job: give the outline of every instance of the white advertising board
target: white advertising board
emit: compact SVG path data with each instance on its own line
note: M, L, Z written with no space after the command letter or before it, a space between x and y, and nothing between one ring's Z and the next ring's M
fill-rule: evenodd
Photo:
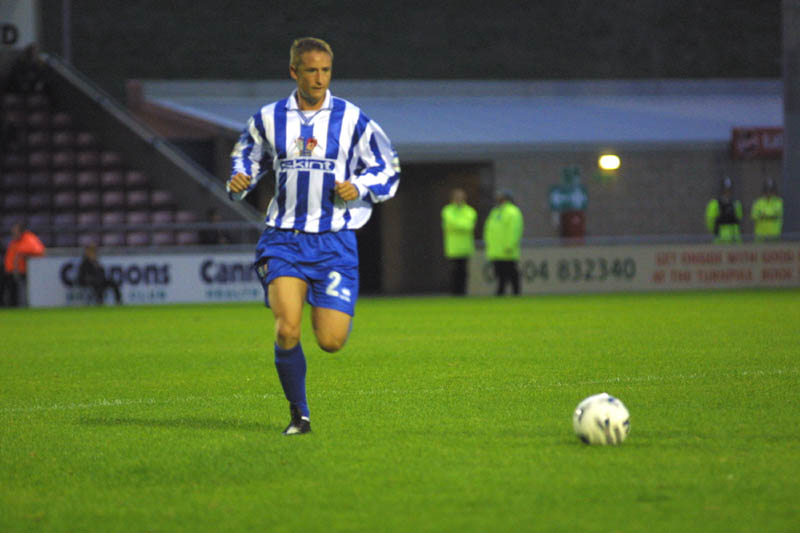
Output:
M521 292L525 294L574 292L597 292L769 287L800 287L800 243L748 243L735 245L698 245L576 246L529 248L523 249L519 265L521 276ZM488 295L494 293L497 287L492 266L480 251L472 258L469 265L468 292L474 295Z
M120 284L124 305L198 302L202 303L243 301L263 301L263 291L253 267L253 253L216 253L210 254L136 255L102 256L100 260L107 275ZM86 305L90 295L88 289L77 285L80 257L43 257L30 259L28 263L28 302L31 307ZM111 291L106 291L106 302L113 301Z

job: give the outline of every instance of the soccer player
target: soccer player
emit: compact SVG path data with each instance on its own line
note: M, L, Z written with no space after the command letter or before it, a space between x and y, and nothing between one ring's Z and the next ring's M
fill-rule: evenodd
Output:
M350 102L333 96L329 90L332 72L333 53L329 44L320 39L308 37L295 40L291 46L289 72L298 85L289 97L266 105L251 117L232 152L232 175L226 185L231 197L239 200L252 190L263 174L262 164L275 172L275 194L267 209L265 229L256 247L255 266L265 292L265 302L275 317L275 363L278 375L290 407L291 420L283 435L303 434L310 431L310 416L306 393L306 360L300 343L302 310L306 300L311 306L311 321L318 345L326 352L335 352L343 347L348 337L358 293L358 261L355 231L369 220L373 204L387 200L395 195L400 179L399 161L389 139L379 126Z

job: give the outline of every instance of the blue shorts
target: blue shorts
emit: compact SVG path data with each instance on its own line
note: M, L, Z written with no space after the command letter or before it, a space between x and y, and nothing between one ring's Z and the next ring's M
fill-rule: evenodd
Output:
M267 227L261 236L257 245L255 257L255 267L262 284L265 296L265 304L269 307L268 284L277 277L294 277L304 280L308 284L307 301L312 306L339 310L353 317L355 304L358 296L358 253L355 232L348 230L315 234L283 230Z

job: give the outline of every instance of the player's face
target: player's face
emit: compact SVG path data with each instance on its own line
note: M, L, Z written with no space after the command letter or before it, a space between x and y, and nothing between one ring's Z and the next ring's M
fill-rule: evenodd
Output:
M328 53L316 50L312 50L302 54L300 64L296 67L290 67L291 77L297 81L298 93L298 103L301 109L319 109L322 105L331 80L332 70L332 60Z

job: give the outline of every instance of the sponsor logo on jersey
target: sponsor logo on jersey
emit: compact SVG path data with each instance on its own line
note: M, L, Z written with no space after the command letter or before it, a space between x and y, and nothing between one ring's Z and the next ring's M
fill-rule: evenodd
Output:
M302 158L298 158L294 159L285 159L280 161L279 166L279 170L283 171L288 170L316 170L332 172L336 170L336 162L333 160L320 159Z

